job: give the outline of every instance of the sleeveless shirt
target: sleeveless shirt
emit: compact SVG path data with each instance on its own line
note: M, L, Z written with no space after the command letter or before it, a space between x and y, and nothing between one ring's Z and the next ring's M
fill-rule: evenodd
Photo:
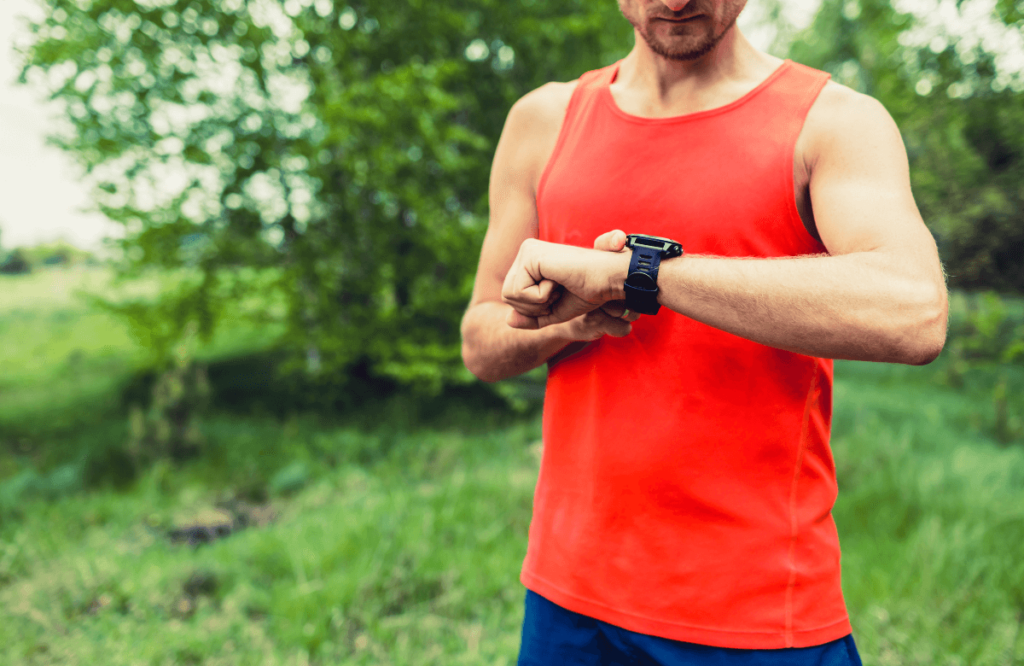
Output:
M757 344L663 308L657 316L642 316L625 338L604 337L550 367L543 415L543 452L522 579L527 588L568 609L632 631L713 646L756 649L814 646L851 633L840 583L840 549L831 511L838 489L829 445L833 362ZM542 240L591 248L596 236L613 229L673 238L690 254L766 258L825 253L825 247L807 232L796 209L793 174L794 146L809 110L829 75L787 60L753 91L723 107L677 117L648 119L623 113L609 92L619 64L584 74L571 98L557 143L538 186L539 235Z

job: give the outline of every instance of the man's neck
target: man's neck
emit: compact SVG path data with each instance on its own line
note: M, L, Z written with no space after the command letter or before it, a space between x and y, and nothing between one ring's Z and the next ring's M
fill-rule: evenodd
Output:
M714 89L735 82L759 82L768 76L779 64L779 59L757 51L734 24L710 52L695 60L672 60L655 53L638 33L635 46L622 62L615 83L616 88L631 96L640 95L658 116L657 108L668 111L678 106L680 100L703 97Z

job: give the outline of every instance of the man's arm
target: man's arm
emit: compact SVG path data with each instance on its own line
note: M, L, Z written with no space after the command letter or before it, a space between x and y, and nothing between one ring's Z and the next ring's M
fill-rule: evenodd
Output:
M663 261L659 273L660 303L676 312L759 343L813 356L920 364L931 362L942 349L946 333L947 295L935 244L920 216L911 193L906 155L897 127L879 102L839 86L829 85L809 115L801 139L810 175L810 191L817 228L829 255L776 259L738 259L687 255ZM524 243L502 294L517 310L509 325L524 328L544 326L610 299L622 298L629 257L625 252L605 253L534 242ZM577 297L545 303L522 286L535 278L556 282ZM614 232L598 239L610 249L620 249L625 234Z
M538 236L538 222L535 197L537 184L558 137L564 115L575 84L548 84L526 96L514 105L510 112L495 154L490 181L490 221L483 245L471 301L462 322L462 355L466 367L484 381L494 381L521 374L539 366L574 341L594 340L604 334L625 335L630 331L629 322L612 316L599 309L584 316L540 330L517 330L506 325L513 308L500 300L502 283L523 241ZM554 284L545 286L550 291Z

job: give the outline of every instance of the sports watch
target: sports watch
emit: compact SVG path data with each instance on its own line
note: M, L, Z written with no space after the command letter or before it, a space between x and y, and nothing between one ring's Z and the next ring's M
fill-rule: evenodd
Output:
M628 310L649 315L657 314L660 308L657 298L659 291L657 284L657 277L661 260L680 256L684 253L680 242L660 237L637 234L628 234L625 245L632 249L632 256L624 286L625 296L625 305Z

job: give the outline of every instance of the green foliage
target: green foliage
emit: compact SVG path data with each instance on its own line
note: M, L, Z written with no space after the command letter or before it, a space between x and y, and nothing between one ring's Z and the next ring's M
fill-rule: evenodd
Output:
M147 463L166 456L179 461L200 455L203 439L199 422L200 416L209 404L210 388L205 369L196 364L184 343L177 351L174 364L158 376L152 391L152 400L145 411L139 406L133 406L129 417L131 438L129 449L138 461Z
M300 489L308 483L310 475L309 463L303 461L296 461L283 468L272 477L269 484L269 490L276 495L283 495L292 494Z
M17 505L23 502L40 499L52 501L81 491L83 487L83 471L80 465L70 463L56 468L45 474L41 474L30 467L13 476L0 482L0 516L10 516L16 509ZM0 571L0 585L3 581L3 575Z
M26 463L40 469L51 469L69 463L79 463L83 454L97 450L104 444L125 442L123 428L110 432L108 418L120 411L117 390L125 375L130 373L137 354L124 327L107 315L88 310L74 296L80 288L97 289L109 282L109 271L76 267L63 269L36 271L29 275L3 277L0 287L0 424L0 478L17 472Z
M32 265L24 251L20 249L15 249L0 261L0 274L13 275L17 275L30 273L32 269Z
M937 28L927 32L916 17L899 12L888 0L825 0L812 25L793 40L789 55L798 61L832 72L835 80L880 99L894 116L903 134L908 152L916 198L924 218L936 236L952 286L1022 292L1024 288L1024 195L1018 184L1024 180L1024 74L1001 71L991 42L962 40ZM1008 29L1024 30L1019 10L1003 2L1000 17ZM965 12L972 3L956 3Z
M960 362L965 362L977 367L996 368L1011 364L1024 364L1024 317L1020 301L1005 299L994 292L974 293L954 293L953 297L957 302L952 305L949 332L950 343L946 352Z
M612 2L467 0L453 4L402 1L335 3L330 0L148 0L144 2L48 0L25 55L25 79L38 82L67 105L69 129L54 141L77 157L92 176L98 209L125 226L123 274L137 274L148 268L191 268L199 276L189 290L168 297L172 305L153 305L147 315L137 308L129 316L170 321L152 327L181 331L189 321L198 321L204 334L218 325L216 296L241 266L271 277L256 287L280 296L285 312L267 313L285 325L284 344L310 373L337 373L358 363L427 391L470 378L459 362L458 323L468 298L486 217L487 165L508 108L517 97L548 80L569 80L625 51L631 31Z
M76 247L65 241L59 240L54 242L42 243L30 247L22 248L28 261L34 266L63 266L96 262L94 256L89 252Z
M95 259L91 253L75 247L64 241L58 241L50 243L44 243L29 247L16 248L9 253L0 252L0 274L15 275L30 273L33 269L54 266L64 266L87 263L95 263Z
M1015 366L1024 366L1024 312L1020 301L1005 299L992 291L978 294L954 293L949 330L949 339L944 355L944 382L953 387L964 390L973 379L976 384L980 380L990 390L994 414L992 430L997 441L1005 443L1021 439L1024 434L1024 403L1021 399L1024 388L1019 381L1011 381L1011 369Z
M969 98L962 109L965 115L964 136L968 144L981 158L984 165L971 185L975 190L965 204L963 214L958 216L946 214L946 233L944 245L954 283L973 288L988 288L1019 293L1024 291L1024 192L1019 185L1024 179L1024 94L1005 91ZM1017 23L1024 31L1024 22Z
M175 365L175 351L188 346L192 342L186 338L198 335L208 341L221 317L226 316L225 289L212 293L211 282L190 271L160 275L155 281L155 295L152 288L141 294L126 297L112 289L104 295L88 294L85 298L93 308L113 315L123 320L137 343L150 354L149 364L161 371Z
M26 469L51 470L72 463L81 467L85 486L110 483L118 485L131 481L137 471L126 446L131 440L127 409L133 404L149 407L156 378L170 366L155 367L151 356L138 348L124 320L90 306L91 300L78 297L82 293L106 293L109 300L141 298L160 291L160 284L135 284L127 291L119 289L115 298L110 270L84 266L73 266L52 270L40 270L24 276L5 276L0 282L0 447L0 479ZM258 294L242 299L224 312L219 332L207 342L196 339L194 362L209 367L211 360L264 351L281 330L247 316L252 300L259 300ZM127 388L133 377L143 375L153 378L133 390ZM230 386L229 392L245 392L249 384ZM259 375L250 383L260 388L266 375ZM296 411L293 404L283 414Z

